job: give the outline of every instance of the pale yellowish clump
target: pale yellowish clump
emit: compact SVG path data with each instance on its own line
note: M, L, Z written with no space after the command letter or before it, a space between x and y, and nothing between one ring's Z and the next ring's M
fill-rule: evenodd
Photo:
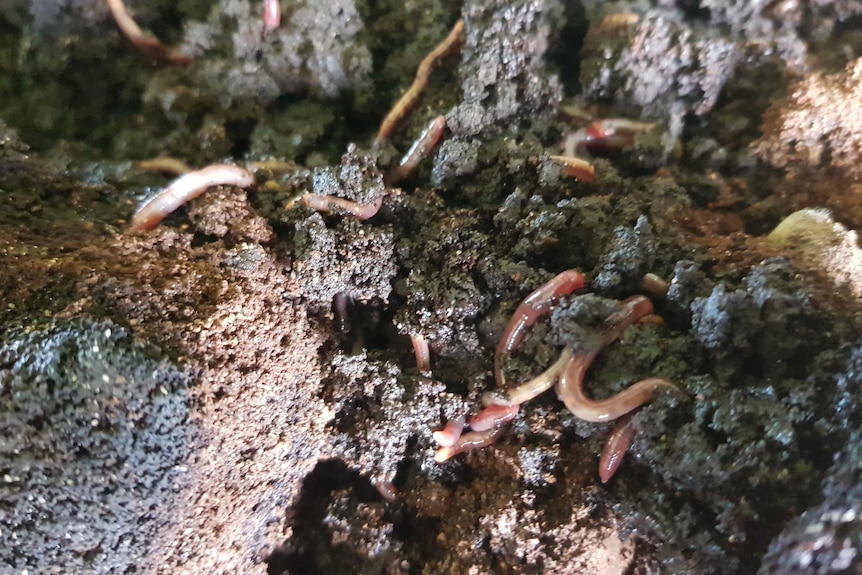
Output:
M838 286L847 286L856 297L862 297L862 249L859 244L857 233L834 221L830 211L822 208L816 209L807 208L790 214L768 235L768 240L779 246L792 248L797 251L805 264L821 270Z

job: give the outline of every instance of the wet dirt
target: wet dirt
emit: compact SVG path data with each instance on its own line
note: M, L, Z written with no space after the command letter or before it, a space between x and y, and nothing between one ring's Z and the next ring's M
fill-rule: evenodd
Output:
M141 24L196 59L189 68L154 67L119 35L102 3L20 2L4 11L0 138L0 572L33 573L852 573L862 566L859 427L862 419L862 318L853 280L861 219L858 176L860 12L855 2L738 4L483 0L429 4L420 11L402 3L291 3L278 30L263 31L258 4L241 0L129 5ZM582 269L589 283L539 320L505 363L507 381L525 381L551 366L565 347L593 346L619 299L648 292L661 319L637 324L598 354L586 377L587 394L604 399L649 376L672 380L682 392L660 394L633 415L633 444L614 478L599 483L597 460L613 424L581 422L549 391L523 405L507 432L492 445L438 464L432 431L454 418L481 410L483 393L494 389L494 349L522 298L565 269ZM166 186L171 176L144 171L135 162L164 153L197 166L225 159L251 167L258 181L246 191L218 186L177 210L146 235L123 233L138 200ZM629 145L594 158L595 184L568 177L555 157L565 134L586 124L579 116L632 118L656 125ZM412 80L419 63L460 17L466 26L460 50L434 65L428 88L390 141L371 143L385 112ZM449 128L439 146L397 189L387 176L429 119L444 114ZM299 200L304 192L383 204L375 216L360 222L346 212L314 213ZM93 121L103 99L73 101L63 83L82 69L101 78L98 87L76 77L85 94L101 86L117 95L104 124ZM833 211L816 235L801 218L790 233L770 234L791 212L824 207ZM430 345L431 369L420 371L410 342L420 337ZM667 294L642 288L647 272L667 280ZM104 68L90 55L114 54Z

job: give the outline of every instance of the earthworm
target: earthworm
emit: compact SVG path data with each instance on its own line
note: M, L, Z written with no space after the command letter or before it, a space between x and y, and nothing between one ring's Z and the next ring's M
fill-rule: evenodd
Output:
M430 371L430 352L428 343L424 337L420 335L411 335L410 338L413 347L417 365L417 370L421 372L426 372Z
M376 139L381 141L389 138L411 110L415 107L422 92L428 84L429 78L434 66L442 59L460 49L464 26L463 20L458 20L448 36L433 49L421 62L417 70L415 78L412 84L387 114L381 124Z
M583 375L593 357L591 353L583 355L576 355L561 376L558 385L558 394L569 410L577 417L586 421L595 422L612 421L642 405L652 399L655 389L659 387L666 387L679 391L676 385L664 379L658 378L647 378L636 383L608 399L602 400L593 400L585 396L583 392Z
M420 162L426 158L437 144L445 131L446 127L446 121L445 116L438 116L431 121L413 143L408 151L402 159L399 165L392 173L389 179L391 184L397 183L410 174L416 169Z
M622 461L626 452L631 444L634 434L631 415L626 415L618 420L613 430L607 440L599 461L599 475L602 483L606 483L615 473Z
M569 154L565 156L549 156L550 159L560 164L565 175L589 183L595 182L595 169L593 165L587 161Z
M665 379L651 377L640 381L628 387L612 397L600 400L591 399L584 394L584 375L595 357L597 352L589 353L575 354L566 366L557 383L557 394L566 406L577 418L596 423L614 420L650 401L657 387L666 387L678 391L678 387Z
M542 373L526 383L510 389L501 397L495 392L485 394L482 399L486 406L497 405L506 406L519 405L536 397L553 386L565 366L572 357L571 349L565 348L556 362Z
M608 327L602 335L602 342L600 347L606 346L618 339L629 326L645 317L653 314L653 306L651 301L644 296L636 295L628 298L622 301L620 310L616 311L605 319L605 323Z
M489 430L495 427L501 427L509 422L516 417L519 411L519 405L515 404L510 406L500 405L490 405L474 416L469 421L469 425L472 431L480 432Z
M486 407L468 421L472 431L462 434L465 419L461 417L448 421L443 430L433 432L439 446L434 461L443 462L460 453L484 447L493 443L501 436L507 423L517 415L520 404L545 391L556 383L556 391L568 409L578 418L592 422L619 420L608 440L600 458L599 474L603 483L608 481L617 470L633 438L631 412L652 399L656 387L666 387L679 391L675 384L660 378L649 378L638 382L610 398L603 400L595 400L585 397L583 390L584 375L596 356L603 348L619 338L632 323L654 316L652 303L645 296L633 296L620 303L620 309L605 319L606 328L602 334L600 343L588 351L575 351L568 347L564 348L556 362L541 374L523 385L507 390L502 398L499 391L485 394L483 401ZM575 270L569 270L560 274L527 296L517 309L504 332L495 354L495 373L502 382L499 360L503 353L509 353L518 346L525 332L542 314L547 312L557 298L583 286L584 276Z
M454 445L448 446L441 446L435 455L435 461L441 463L446 461L457 454L482 448L495 442L505 431L505 427L501 426L499 427L494 427L485 431L471 431L460 436Z
M188 65L194 60L189 56L182 54L175 50L170 50L160 43L158 39L150 35L146 35L129 14L122 0L105 0L114 19L120 30L137 49L158 61L176 65Z
M169 174L179 176L194 170L190 166L181 160L165 156L139 162L138 166L142 169L156 171Z
M349 200L330 195L310 194L306 194L301 199L302 203L308 207L316 211L328 214L332 213L337 208L342 210L352 215L359 220L366 220L376 215L382 205L383 198L380 197L367 204L362 204Z
M528 295L517 308L504 331L495 352L494 365L495 379L499 388L506 387L501 364L503 354L509 354L518 346L528 330L542 314L548 313L559 297L567 295L584 286L585 279L582 273L576 270L568 270L559 274Z
M612 421L651 400L656 387L667 387L678 390L675 384L660 378L649 378L638 382L608 399L602 400L594 400L585 396L583 388L583 381L586 371L601 348L618 339L627 327L639 319L652 313L652 303L643 296L634 296L622 302L622 310L613 314L606 320L611 325L602 335L602 344L592 351L574 353L562 372L557 385L557 393L568 409L578 418L593 422Z
M653 128L656 124L630 120L621 118L610 118L595 121L583 128L569 134L565 137L563 145L566 156L574 156L586 150L592 153L606 153L619 150L634 143L634 139L637 133L648 131Z
M251 187L255 182L254 175L247 170L233 165L216 164L184 174L172 182L162 191L145 203L133 216L127 233L137 233L151 230L155 227L169 214L188 201L199 196L209 188L222 185L243 188Z
M266 31L273 30L279 27L281 22L281 8L279 0L263 0L263 18L264 28Z
M450 447L456 444L460 437L465 425L465 419L463 415L448 421L447 422L442 430L435 431L431 434L437 444L443 447Z

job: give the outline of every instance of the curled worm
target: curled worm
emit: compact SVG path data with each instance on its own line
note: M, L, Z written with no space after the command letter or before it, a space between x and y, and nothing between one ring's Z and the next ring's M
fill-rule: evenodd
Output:
M248 170L235 166L223 164L214 164L201 169L187 173L176 179L163 190L148 201L136 212L132 218L127 232L132 234L148 231L156 227L164 218L186 202L199 196L209 188L221 185L245 188L252 186L255 182L254 175Z

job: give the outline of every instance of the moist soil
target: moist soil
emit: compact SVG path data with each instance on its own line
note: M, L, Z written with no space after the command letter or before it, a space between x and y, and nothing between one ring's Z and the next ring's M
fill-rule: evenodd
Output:
M19 1L0 9L0 294L0 573L444 574L633 573L679 574L858 573L862 568L862 255L856 232L862 224L862 185L857 162L862 134L862 8L852 0L765 3L467 0L460 2L283 2L280 27L265 29L258 2L127 2L138 24L193 60L182 68L151 61L122 37L103 2ZM633 441L618 472L606 483L599 481L598 458L614 424L579 421L550 390L524 405L504 435L493 444L438 464L432 431L482 408L482 395L495 389L494 351L517 305L532 291L568 268L584 272L587 286L559 298L503 363L507 382L524 382L551 366L566 346L576 352L593 346L623 299L640 293L651 297L656 313L600 353L586 375L587 394L604 399L649 376L671 380L680 390L660 392L632 416ZM218 185L177 209L149 233L125 232L138 202L164 189L175 176L148 167L156 157L178 159L196 168L220 161L249 167L257 181L247 190ZM374 137L384 116L414 79L418 65L460 18L465 26L459 48L432 66L428 84L389 137ZM598 120L641 121L629 138L584 142L578 152L595 167L595 183L572 178L558 159L566 136ZM415 170L396 183L392 170L429 121L442 114L448 129ZM300 200L309 193L383 205L366 221L340 209L316 213ZM431 369L418 366L410 339L428 342Z

